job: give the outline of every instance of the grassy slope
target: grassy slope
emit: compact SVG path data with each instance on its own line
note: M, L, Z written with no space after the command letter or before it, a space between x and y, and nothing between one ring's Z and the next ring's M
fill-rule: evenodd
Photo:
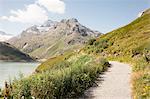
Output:
M40 72L45 71L50 68L52 67L50 66L54 66L54 64L58 63L67 59L74 55L74 53L70 52L66 53L64 55L60 55L56 57L51 58L44 62L39 66L37 67L36 72Z
M10 45L9 44L4 42L0 42L0 60L5 61L26 61L31 62L29 61L34 61L30 56L20 51L14 47Z
M150 98L150 73L149 75L150 69L150 14L146 14L141 17L137 19L128 25L125 26L104 35L99 38L91 44L87 45L83 50L86 52L91 53L95 53L93 54L97 55L101 54L111 60L115 60L127 62L133 65L133 75L132 79L133 91L133 97L136 99L148 99L149 96Z
M60 39L57 38L57 39L50 38L53 40L45 41L45 45L48 41L49 43L49 44L43 47L38 48L33 51L30 53L29 54L29 55L37 57L40 59L45 58L45 59L49 59L50 57L54 57L58 55L60 55L65 52L72 51L76 49L81 49L79 48L83 47L84 44L79 43L73 44L68 45L66 41L65 40L69 38L67 37L63 36L62 35ZM91 39L89 38L86 40L84 41L87 41L89 39Z
M150 15L146 15L144 16L140 18L139 18L130 24L126 26L119 29L115 30L110 33L107 33L109 34L103 36L100 38L98 39L105 38L103 39L108 39L108 41L113 43L113 46L109 47L106 51L107 51L112 54L113 53L116 51L119 52L121 52L122 55L129 55L133 54L132 51L135 50L140 52L141 54L146 50L150 49L150 19Z
M103 49L105 53L108 53L114 55L114 53L117 53L122 55L131 55L134 53L132 52L133 50L138 51L142 54L144 51L145 53L144 49L150 49L149 47L150 43L150 15L146 15L140 18L139 18L133 22L126 26L113 31L104 35L97 39L98 44L102 39L105 40L106 43L111 43L112 45L113 46L109 45L110 46L106 49ZM91 50L96 51L96 48L101 47L100 44L96 45L88 46L90 47L89 49L87 48L86 50ZM87 45L86 47L88 47Z

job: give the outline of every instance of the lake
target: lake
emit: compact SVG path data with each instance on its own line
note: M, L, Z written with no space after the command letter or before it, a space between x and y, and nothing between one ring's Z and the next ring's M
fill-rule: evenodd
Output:
M15 78L16 76L16 78L19 77L20 74L24 74L24 76L26 76L32 74L36 68L40 63L27 63L13 62L0 62L0 88L3 87L4 87L4 83L5 81L9 81L11 78L11 80Z

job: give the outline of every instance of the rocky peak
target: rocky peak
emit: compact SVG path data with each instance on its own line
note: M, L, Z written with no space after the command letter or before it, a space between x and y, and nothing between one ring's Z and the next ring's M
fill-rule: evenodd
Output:
M32 26L23 31L21 35L32 34L38 34L39 33L39 29L37 27L39 26L35 25L33 26Z
M78 23L78 20L74 18L70 18L72 19L63 19L59 22L64 23Z
M75 18L70 18L72 19L68 19L67 22L76 23L78 23L78 20Z
M57 22L56 21L48 20L44 22L41 26L42 27L51 27L57 24Z
M23 34L26 35L24 33L37 34L44 33L48 31L52 28L56 26L58 22L50 20L48 20L43 23L44 24L38 25L34 25L30 27L23 31Z
M100 35L102 33L96 32L86 27L79 23L77 19L75 18L72 18L68 19L64 19L59 22L54 21L50 20L45 21L42 25L35 25L29 28L24 31L23 31L21 35L24 36L28 35L27 36L30 34L30 36L37 35L42 35L46 33L47 33L51 34L52 30L56 35L64 34L69 35L74 35L89 36L96 37Z
M77 19L73 18L69 19L64 19L59 22L58 23L56 27L57 27L57 31L61 29L63 29L65 34L68 35L80 35L85 37L86 36L96 37L100 35L101 33L97 31L94 31L90 29L79 23Z
M39 35L44 33L44 34L51 31L55 31L56 32L57 30L57 33L63 33L59 31L63 31L63 32L68 35L73 34L78 34L82 36L94 36L94 37L100 34L99 32L92 31L92 30L86 27L79 23L77 19L75 18L71 18L69 19L64 19L59 22L54 21L50 20L45 21L42 25L35 25L29 28L24 31L23 30L23 34L22 32L23 36L30 34Z
M32 26L26 30L37 31L38 31L37 27L39 26L35 25L33 26Z

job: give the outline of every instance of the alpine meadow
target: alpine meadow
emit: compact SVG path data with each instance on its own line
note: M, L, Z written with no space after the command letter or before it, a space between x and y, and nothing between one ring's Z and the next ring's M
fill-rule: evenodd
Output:
M0 99L150 99L150 1L146 0L139 1L135 0L128 0L124 1L114 0L105 0L107 1L99 0L80 0L36 0L26 1L12 0L1 0L0 3L0 74Z

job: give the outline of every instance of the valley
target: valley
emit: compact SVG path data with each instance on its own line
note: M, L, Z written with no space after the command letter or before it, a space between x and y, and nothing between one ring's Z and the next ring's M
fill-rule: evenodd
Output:
M5 39L0 42L0 75L0 79L0 84L10 75L12 77L17 76L18 78L9 82L7 78L8 85L3 88L0 92L0 97L6 97L9 99L25 99L70 99L77 98L82 99L145 99L149 99L150 95L150 9L146 9L134 20L130 23L124 26L118 28L110 32L103 34L100 32L91 29L81 24L78 20L74 18L68 19L63 19L60 21L56 21L48 20L41 24L37 25L33 25L22 31L22 33L17 36ZM21 72L25 73L25 77L21 77L19 78L17 72ZM42 63L37 63L40 59L45 61L39 61Z

